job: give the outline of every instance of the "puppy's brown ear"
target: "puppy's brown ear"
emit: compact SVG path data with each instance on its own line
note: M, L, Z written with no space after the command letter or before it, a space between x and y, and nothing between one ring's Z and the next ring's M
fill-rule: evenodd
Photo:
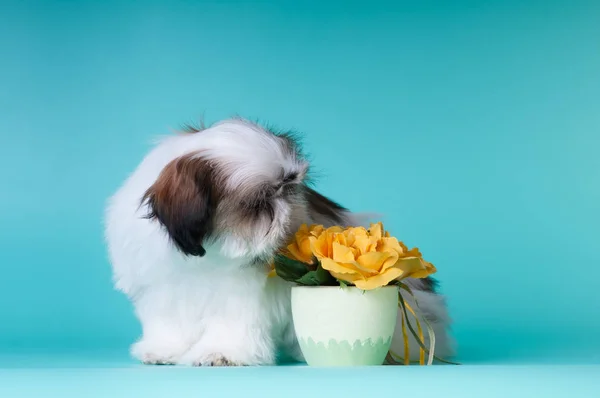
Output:
M304 189L310 215L313 222L327 226L336 225L340 225L344 226L347 222L348 210L342 206L305 185Z
M212 228L212 217L214 210L214 195L210 167L203 159L191 155L175 159L165 167L156 181L146 192L142 203L147 205L150 211L147 217L159 221L166 229L174 243L184 254L196 256L203 256L206 252L203 246L204 240L210 237Z

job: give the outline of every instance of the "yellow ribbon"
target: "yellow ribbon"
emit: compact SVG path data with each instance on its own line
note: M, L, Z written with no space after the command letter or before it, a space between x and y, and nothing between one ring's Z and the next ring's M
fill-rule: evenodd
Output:
M418 317L410 305L406 303L399 290L398 293L398 305L401 310L403 339L404 339L405 356L403 361L405 365L410 363L408 348L408 333L405 331L407 326L420 348L419 362L421 366L425 364L424 352L428 353L427 365L432 365L434 360L450 364L458 364L440 358L435 355L435 333L426 317L422 316L422 320L425 324L429 337L429 350L425 346L425 342L421 325ZM410 294L414 301L416 308L420 310L418 302L411 290L408 286L402 284L399 286ZM418 333L414 330L408 318L408 314L407 310L413 315L417 324ZM390 349L389 355L394 362L399 362L395 357L400 357Z
M406 328L405 316L403 312L401 315L402 316L401 323L403 337L404 343L404 365L408 365L410 364L409 343L408 338L408 334Z
M432 364L434 359L440 362L450 364L459 365L459 363L448 361L435 356L434 352L435 348L435 333L433 329L428 321L426 317L423 317L430 339L430 346L428 350L421 341L417 341L420 347L428 351L429 356L428 359L428 365ZM419 310L418 302L412 291L407 285L401 284L401 288L407 291L413 298L416 306ZM402 311L406 311L405 303L403 298L399 291L399 306L404 310ZM416 333L410 324L411 323L407 323L408 327L415 338L416 337Z
M414 317L416 322L420 341L425 342L423 333L421 325L417 316L415 312L408 303L405 302L405 306ZM425 362L425 351L423 348L419 347L419 364L424 366ZM405 344L409 344L408 343L405 337ZM404 320L404 315L403 318Z
M407 330L406 325L408 321L405 315L404 311L401 311L401 324L403 337L404 349L404 354L403 361L404 365L410 365L410 360L409 343ZM417 326L419 336L419 340L424 343L425 342L423 333L421 325L417 316L414 310L407 303L403 303L409 311L414 316ZM425 365L425 350L420 346L419 359L419 365ZM390 354L395 361L398 361L393 357L400 357L390 349ZM428 363L429 366L432 363Z

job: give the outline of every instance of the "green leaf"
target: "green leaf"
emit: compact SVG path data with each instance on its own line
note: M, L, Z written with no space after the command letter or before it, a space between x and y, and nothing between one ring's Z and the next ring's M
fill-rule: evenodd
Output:
M348 286L346 282L338 279L339 280L337 280L341 288L347 288Z
M295 282L299 284L310 286L327 286L331 285L335 283L335 278L332 277L330 273L322 268L320 263L315 271L311 271L306 274Z
M274 263L276 272L278 276L287 281L295 282L305 276L309 271L306 264L296 260L291 259L283 255L276 255Z
M319 280L317 276L317 272L315 271L311 271L306 274L296 281L299 284L309 286L319 286L320 284Z
M321 264L319 262L319 264L316 271L319 279L320 280L322 285L328 285L326 286L336 285L336 279L332 276L330 272L322 268Z

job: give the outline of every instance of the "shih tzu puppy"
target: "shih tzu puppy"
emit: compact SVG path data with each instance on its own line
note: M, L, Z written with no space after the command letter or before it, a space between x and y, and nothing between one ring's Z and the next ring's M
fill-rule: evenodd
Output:
M364 224L364 220L310 188L306 182L308 164L291 134L275 133L247 120L233 119L166 138L151 151L110 200L106 213L106 237L116 288L125 293L132 302L142 327L142 338L132 346L131 354L145 364L175 364L205 366L244 365L271 365L280 360L303 360L294 333L290 305L290 285L278 278L266 278L274 254L303 223L346 226ZM409 280L423 310L436 332L436 352L442 355L451 354L452 345L447 333L449 321L443 297L436 293L433 280ZM402 336L398 334L393 343L399 353L403 352ZM411 343L411 357L418 358L418 347L413 339Z

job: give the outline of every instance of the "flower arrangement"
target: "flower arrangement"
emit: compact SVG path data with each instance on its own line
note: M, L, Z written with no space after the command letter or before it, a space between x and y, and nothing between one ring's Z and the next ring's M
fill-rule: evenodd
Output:
M370 290L398 282L407 277L424 278L436 272L436 267L425 261L417 248L409 250L405 245L383 229L382 223L376 223L368 229L361 227L351 227L346 229L336 226L325 229L322 225L302 225L295 235L295 240L286 247L276 258L274 271L278 276L301 285L321 285L327 286L351 284L363 290Z
M276 255L270 276L276 276L300 286L327 286L354 287L366 292L392 285L398 286L398 305L402 319L402 329L404 340L404 363L408 365L408 330L412 333L420 347L420 363L424 365L426 352L429 356L426 364L431 364L434 358L447 363L434 355L435 336L426 319L417 315L418 305L409 287L402 282L405 278L424 278L436 272L434 265L424 260L418 248L410 249L384 229L383 224L379 222L371 225L369 229L362 227L354 227L344 228L337 226L326 228L321 225L302 225L296 233L293 240ZM430 347L425 347L422 328L419 318L424 322L429 335ZM417 307L413 309L403 298L402 291L412 296ZM397 362L398 355L390 351L387 356L387 362ZM413 314L417 326L416 331L410 323L408 317L409 312Z

